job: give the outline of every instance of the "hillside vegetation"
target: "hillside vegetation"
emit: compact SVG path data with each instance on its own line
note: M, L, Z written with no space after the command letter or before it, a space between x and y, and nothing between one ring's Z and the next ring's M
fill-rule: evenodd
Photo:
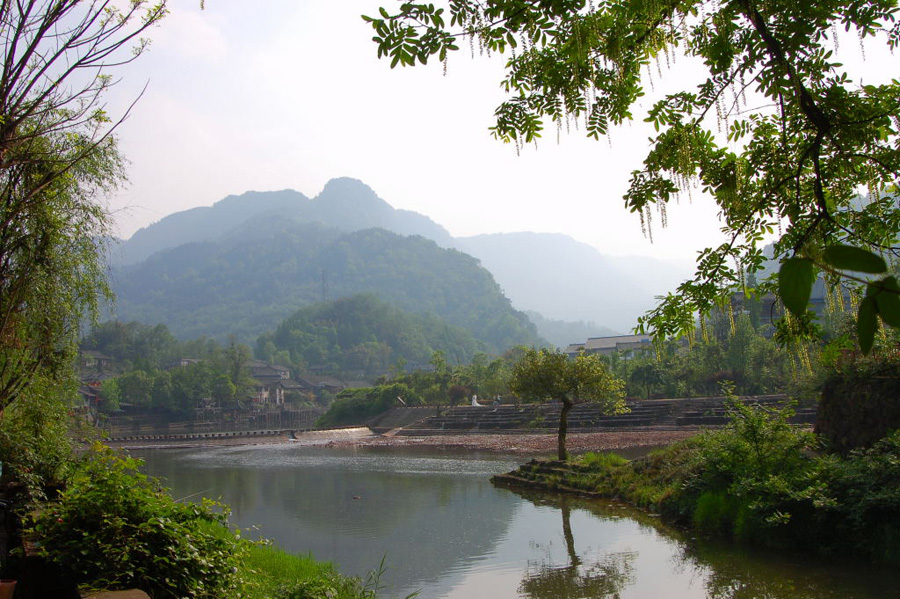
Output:
M422 364L426 363L436 351L441 351L460 363L467 363L483 345L464 329L451 326L433 315L412 314L396 308L368 293L303 308L281 323L274 331L260 336L257 346L257 356L270 362L283 355L282 361L298 367L318 367L330 372L351 371L367 373L385 372L400 360Z
M218 241L187 244L159 253L139 265L115 270L112 283L118 297L117 318L148 323L165 323L178 338L212 337L221 339L231 335L244 340L253 340L301 308L316 303L368 292L406 311L418 314L432 314L464 330L483 343L486 350L498 353L514 345L539 343L537 331L524 314L514 310L491 275L475 259L463 253L438 247L435 243L418 236L406 237L377 228L348 233L316 224L301 224L272 216L253 219Z

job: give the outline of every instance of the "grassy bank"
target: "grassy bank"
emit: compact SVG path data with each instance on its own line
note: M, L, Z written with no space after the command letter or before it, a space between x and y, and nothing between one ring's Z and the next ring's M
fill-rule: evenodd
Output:
M702 534L732 538L738 541L771 547L796 548L828 554L851 554L882 563L900 563L900 432L893 433L869 449L842 457L819 452L816 438L809 431L797 430L786 423L786 411L732 405L732 423L723 430L707 432L631 462L613 454L587 454L567 463L534 461L507 475L496 478L499 483L613 498L659 513L670 522L689 527Z
M254 544L249 550L242 566L244 579L243 596L249 599L317 599L321 598L336 599L373 599L377 596L379 571L375 570L366 580L340 575L330 563L316 561L311 555L303 556L293 555L274 546Z

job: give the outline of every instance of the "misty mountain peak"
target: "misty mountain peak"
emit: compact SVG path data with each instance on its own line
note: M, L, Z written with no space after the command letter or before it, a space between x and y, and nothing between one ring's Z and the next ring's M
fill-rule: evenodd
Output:
M340 222L343 229L363 228L375 226L385 226L395 210L368 186L357 179L342 177L328 181L321 193L312 200L312 211L315 217L325 222Z

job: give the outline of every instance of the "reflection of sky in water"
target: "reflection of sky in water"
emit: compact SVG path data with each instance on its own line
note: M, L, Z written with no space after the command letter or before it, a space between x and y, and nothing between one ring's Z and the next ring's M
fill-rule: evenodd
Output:
M483 459L468 457L462 460L458 454L426 455L407 453L407 455L388 452L377 448L368 450L355 448L340 449L312 446L298 446L290 444L277 444L268 446L228 447L205 450L195 453L180 452L179 461L190 462L192 467L207 468L251 467L255 468L276 469L285 467L313 469L337 469L348 472L387 472L405 474L438 474L447 473L455 475L488 476L514 468L517 464L515 460L490 456Z
M145 452L148 472L166 479L176 498L198 493L221 498L232 506L234 523L243 528L255 525L283 549L337 562L344 573L363 575L386 557L385 597L401 596L419 588L423 599L583 597L702 599L769 597L773 599L872 598L896 595L897 578L891 573L855 572L771 556L748 556L733 547L685 546L655 520L618 507L570 500L563 510L558 498L528 499L489 484L489 475L513 469L516 460L491 455L454 452L389 451L382 448L338 449L285 444L281 445Z

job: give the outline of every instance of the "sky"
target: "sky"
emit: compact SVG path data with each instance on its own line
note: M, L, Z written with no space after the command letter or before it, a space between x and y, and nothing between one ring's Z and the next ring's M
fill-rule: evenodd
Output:
M606 140L594 141L573 128L558 135L552 128L538 144L520 151L489 136L493 110L501 101L502 59L482 57L465 47L450 58L446 75L440 63L401 70L377 58L371 30L359 15L376 13L383 0L267 0L258 4L239 0L208 0L203 11L198 0L172 0L170 15L153 31L150 51L114 74L119 80L108 97L107 111L115 118L138 96L142 96L117 131L121 150L128 160L129 184L109 199L118 235L124 238L169 214L198 206L208 206L230 194L290 188L314 198L331 178L346 176L362 180L392 206L425 214L457 236L502 232L531 231L565 233L608 254L693 259L697 250L720 239L714 204L699 197L668 208L668 229L652 223L653 243L642 234L639 217L626 211L622 198L631 170L639 166L651 132L643 123L622 126Z
M501 101L502 59L482 57L465 47L450 57L445 75L441 63L391 70L388 60L378 60L370 27L360 18L392 0L207 0L203 11L198 0L170 0L171 14L153 31L150 51L119 71L107 108L112 117L122 114L137 96L142 95L118 131L121 150L129 161L129 185L108 199L119 236L124 238L169 214L198 206L208 206L230 194L291 188L313 198L331 178L346 176L362 180L392 206L425 214L457 236L522 231L565 233L608 254L692 260L699 249L722 241L715 204L697 194L667 209L668 228L652 222L653 242L643 234L639 217L626 210L622 199L632 170L639 168L653 130L640 121L615 129L608 140L593 141L575 129L559 134L551 128L536 146L516 149L489 136L493 110ZM655 87L684 85L691 66L677 63Z

